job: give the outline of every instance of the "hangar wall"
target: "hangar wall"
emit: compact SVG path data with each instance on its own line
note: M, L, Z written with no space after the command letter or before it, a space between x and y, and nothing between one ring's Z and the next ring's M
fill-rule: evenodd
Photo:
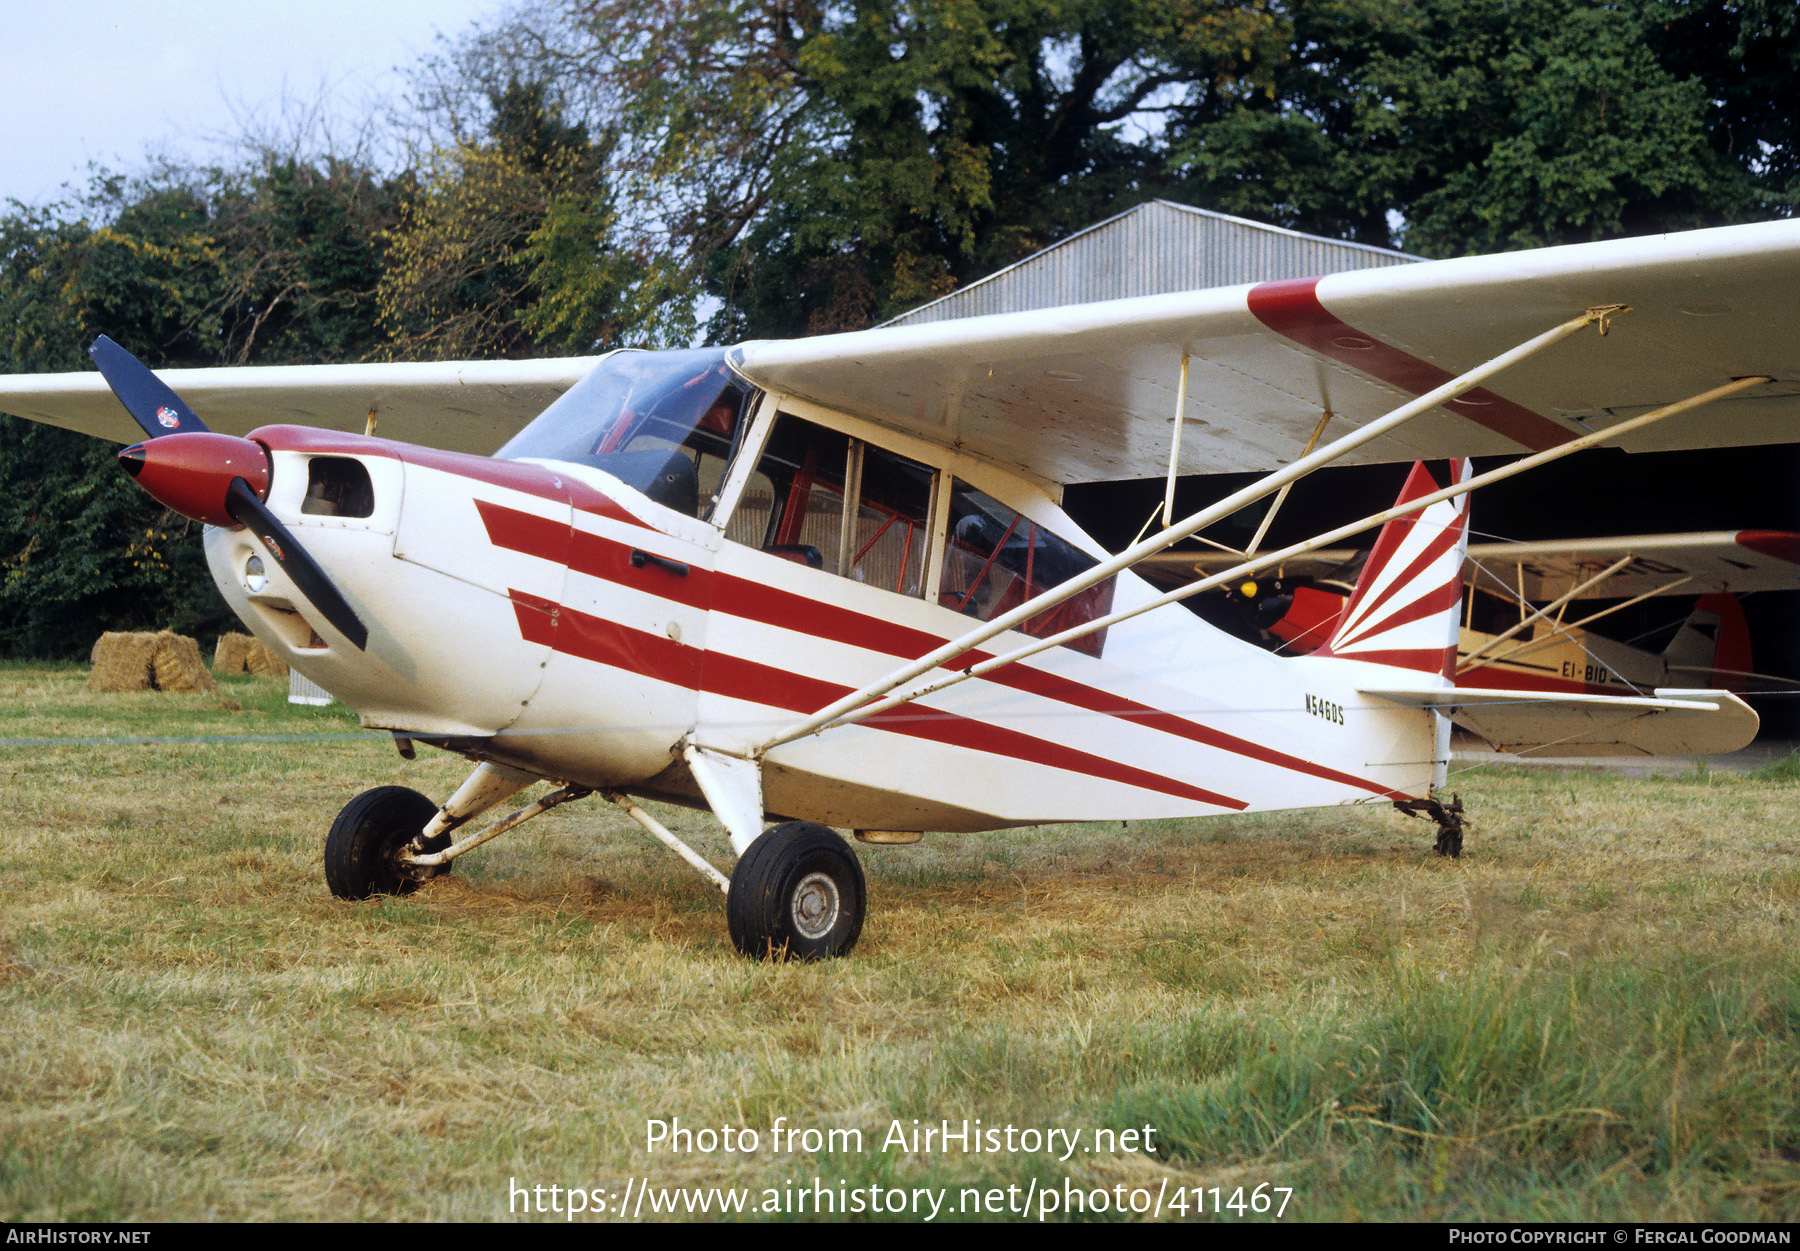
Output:
M1412 263L1422 258L1381 248L1332 240L1162 200L1153 200L1103 221L1014 264L890 320L885 325L912 325L994 313L1019 311Z

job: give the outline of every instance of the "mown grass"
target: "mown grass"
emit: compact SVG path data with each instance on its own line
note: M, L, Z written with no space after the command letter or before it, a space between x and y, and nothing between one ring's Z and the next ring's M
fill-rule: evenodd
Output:
M461 780L463 763L434 753L405 763L381 737L262 742L271 735L338 735L355 728L342 711L288 708L279 684L240 679L207 696L85 695L79 668L0 666L0 1070L0 1217L8 1220L505 1219L511 1182L621 1190L630 1178L665 1186L868 1186L1293 1187L1287 1219L1794 1219L1800 1216L1800 827L1793 770L1638 779L1497 770L1457 778L1474 820L1464 859L1433 857L1429 826L1374 807L1190 822L1063 826L860 850L873 905L857 954L829 965L750 964L730 949L718 893L598 802L566 806L475 853L415 896L350 905L329 898L319 868L323 831L341 804L365 787L399 782L440 798ZM889 1125L950 1121L1045 1128L1154 1127L1157 1151L1074 1155L881 1150ZM759 1152L669 1152L647 1144L647 1120L759 1128ZM782 1116L790 1126L862 1130L864 1150L772 1152L766 1132ZM722 866L725 844L702 813L658 811Z

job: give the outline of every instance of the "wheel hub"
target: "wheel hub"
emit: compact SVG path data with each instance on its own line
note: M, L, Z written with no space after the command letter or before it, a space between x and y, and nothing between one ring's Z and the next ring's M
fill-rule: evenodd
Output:
M815 872L807 876L799 883L792 896L791 913L796 930L806 939L815 940L822 938L830 932L838 920L841 906L838 886L830 876L822 872Z

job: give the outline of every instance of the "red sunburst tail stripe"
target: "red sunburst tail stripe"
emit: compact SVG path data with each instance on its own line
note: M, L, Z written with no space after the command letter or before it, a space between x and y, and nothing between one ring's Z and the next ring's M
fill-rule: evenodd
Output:
M1452 676L1462 591L1462 568L1466 543L1466 495L1459 502L1440 501L1418 512L1391 519L1383 526L1330 641L1314 653ZM1396 503L1404 506L1434 493L1439 486L1422 462L1414 464ZM1466 481L1471 471L1467 460L1453 466L1454 481Z

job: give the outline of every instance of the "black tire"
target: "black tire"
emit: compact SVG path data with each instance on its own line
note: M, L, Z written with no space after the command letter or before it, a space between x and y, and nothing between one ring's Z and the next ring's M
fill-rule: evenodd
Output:
M325 879L333 895L343 899L360 900L379 894L402 895L417 889L421 882L403 874L393 857L431 821L439 806L420 793L404 787L384 786L361 793L341 810L327 836L324 855Z
M860 935L866 907L866 881L853 851L833 830L811 822L789 822L771 828L755 841L738 863L731 878L727 900L728 927L736 948L752 958L815 959L847 955Z

